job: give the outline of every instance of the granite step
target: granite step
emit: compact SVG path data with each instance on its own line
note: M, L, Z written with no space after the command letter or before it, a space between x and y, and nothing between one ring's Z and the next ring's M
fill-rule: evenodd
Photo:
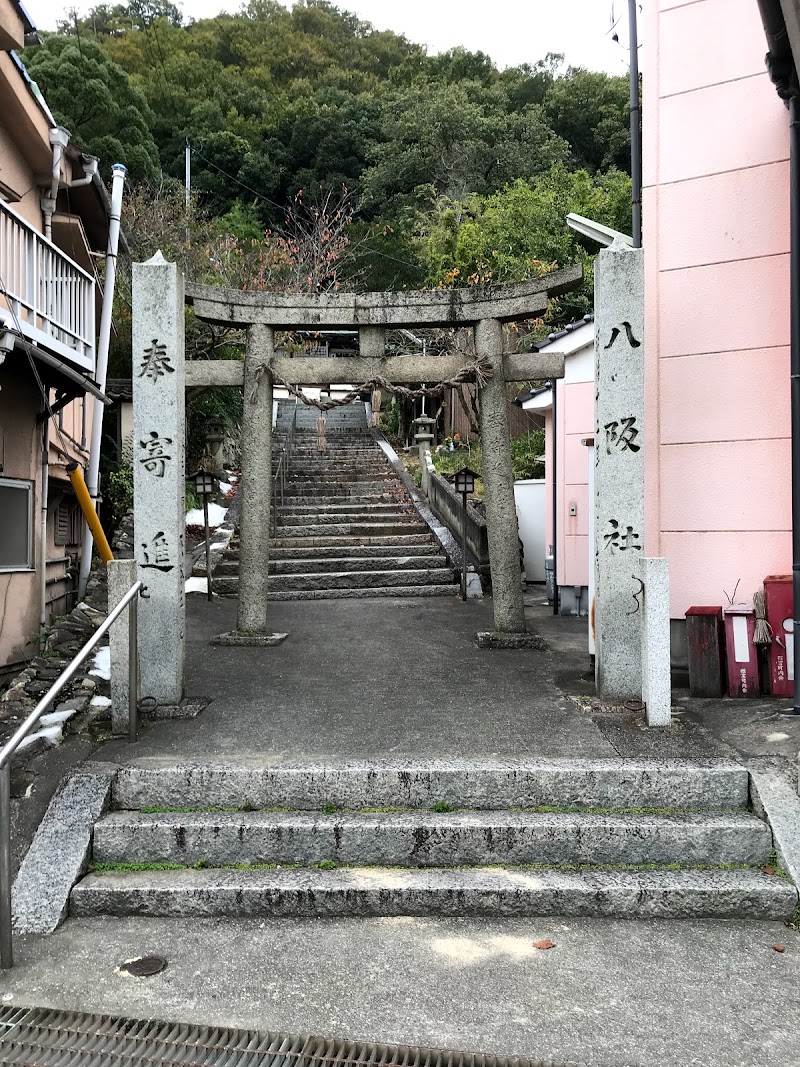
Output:
M393 543L388 546L355 544L324 547L318 546L314 548L314 560L318 563L326 561L366 559L382 560L391 558L438 557L440 545L431 537L427 543L397 546ZM270 561L275 562L284 561L301 562L308 558L308 551L305 547L293 548L278 547L273 544L270 548ZM238 558L238 552L226 554L226 559ZM396 547L398 555L390 555Z
M270 596L282 592L356 589L364 590L376 587L386 588L394 586L435 586L454 581L452 568L440 567L392 570L353 570L349 571L276 574L270 575L268 592ZM221 595L238 591L238 576L224 576L214 579L214 590Z
M325 537L335 535L360 538L381 536L392 537L410 534L416 534L430 536L429 528L419 519L410 518L406 521L370 522L325 523L311 522L301 526L279 524L276 531L276 539Z
M368 524L374 521L390 523L404 523L412 520L419 524L419 514L410 502L406 508L396 505L389 505L380 509L368 506L357 510L352 509L331 511L324 509L315 509L300 511L281 508L279 514L279 528L304 527L313 524L317 525L330 524L336 525L357 523Z
M271 575L309 574L326 572L339 573L349 571L395 571L416 569L447 568L447 560L444 554L432 555L417 555L403 556L326 558L270 559L269 571ZM238 574L239 561L224 559L217 567L213 574L220 577Z
M787 880L750 870L555 871L520 867L405 870L368 867L335 869L173 870L91 874L76 885L71 893L70 914L77 917L116 915L202 917L264 917L462 916L466 915L649 918L743 918L765 920L789 920L794 914L797 893Z
M112 864L174 863L183 866L203 865L210 867L269 864L311 866L322 863L349 866L452 867L496 865L552 867L678 865L682 867L765 866L772 850L772 836L766 823L747 813L616 814L489 812L440 813L415 811L381 813L259 812L162 812L118 811L103 817L94 828L93 862Z
M391 808L431 810L436 805L487 811L549 807L559 809L626 811L649 809L720 812L745 810L749 802L749 774L745 767L726 759L697 760L579 759L512 759L364 760L279 764L256 757L190 761L166 757L146 757L133 760L118 770L113 783L113 806L118 809L179 808L285 809L319 811L327 807L350 810Z
M334 548L338 552L341 548L380 547L390 547L397 550L403 550L410 545L430 545L434 539L430 531L396 534L336 534L331 528L324 528L328 532L313 536L282 535L270 540L271 549L298 548L305 553L310 548Z
M269 595L273 601L296 601L342 599L360 599L391 598L398 599L444 597L452 597L458 595L460 587L456 584L430 585L419 584L407 586L376 586L345 588L334 588L295 590L276 590Z

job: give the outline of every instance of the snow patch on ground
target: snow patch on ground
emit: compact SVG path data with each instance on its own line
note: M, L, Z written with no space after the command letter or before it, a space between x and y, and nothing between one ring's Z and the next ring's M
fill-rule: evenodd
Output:
M109 697L101 695L97 695L92 698L90 703L92 707L106 708L111 706L112 702Z
M207 594L208 590L208 583L206 577L190 577L185 583L185 593L203 593Z
M782 732L775 732L767 735L765 740L769 743L775 743L783 741L789 739L789 734Z
M224 521L227 513L227 509L218 504L211 503L208 505L209 519L209 527L215 528L221 525ZM186 513L185 522L187 526L202 526L204 523L204 514L203 509L194 509Z
M62 729L60 725L53 725L40 730L33 733L24 738L18 747L18 750L27 747L39 738L43 738L54 744L60 743L62 736Z
M110 670L110 646L107 645L100 648L97 652L94 658L94 666L89 672L90 676L94 676L106 680L110 680L111 675Z
M226 493L230 492L233 487L231 483L221 481L219 484L219 488L222 493Z

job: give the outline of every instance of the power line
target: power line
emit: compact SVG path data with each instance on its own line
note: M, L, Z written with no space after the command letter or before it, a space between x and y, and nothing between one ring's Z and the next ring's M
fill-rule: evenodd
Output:
M215 163L206 157L193 145L189 143L190 152L197 156L214 169L228 179L255 196L285 213L286 205L282 206L262 193L257 191L226 171Z

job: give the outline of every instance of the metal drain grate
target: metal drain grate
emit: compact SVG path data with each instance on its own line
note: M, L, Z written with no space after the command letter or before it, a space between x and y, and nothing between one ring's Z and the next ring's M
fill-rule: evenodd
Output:
M181 1065L185 1067L352 1067L511 1067L566 1067L570 1065L512 1057L499 1057L401 1045L389 1045L324 1038L209 1027L177 1023L137 1020L36 1008L0 1007L0 1064L30 1067L120 1067Z

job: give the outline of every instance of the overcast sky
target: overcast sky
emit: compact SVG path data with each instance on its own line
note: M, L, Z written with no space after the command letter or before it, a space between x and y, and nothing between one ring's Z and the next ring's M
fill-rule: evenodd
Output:
M622 44L627 46L626 5L622 0L445 0L342 0L336 5L353 12L379 29L390 29L426 46L431 54L460 45L472 51L483 50L501 67L536 61L549 52L563 53L571 64L618 74L627 71L627 50L611 40L610 28L612 12L621 17L619 31ZM56 22L74 5L83 14L95 4L81 0L74 4L60 0L24 0L27 9L37 27L44 30L55 29ZM179 5L185 13L196 19L213 16L223 10L233 12L240 9L242 0L187 0Z

